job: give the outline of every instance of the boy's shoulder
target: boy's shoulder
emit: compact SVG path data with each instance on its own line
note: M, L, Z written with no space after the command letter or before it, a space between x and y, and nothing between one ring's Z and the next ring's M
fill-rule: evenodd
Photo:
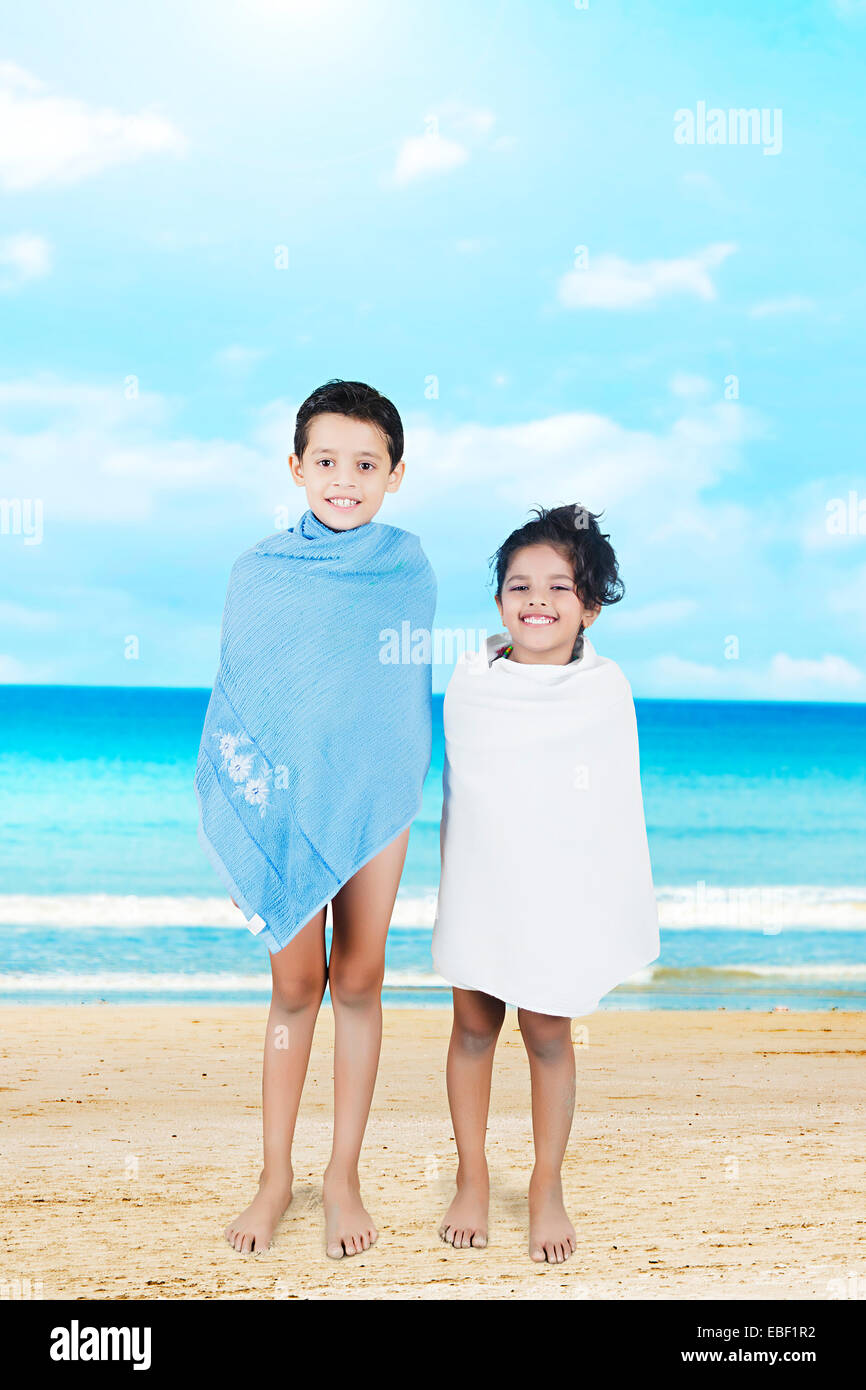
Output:
M291 536L295 528L285 528L265 535L237 555L231 566L231 576L236 576L253 567L263 558L284 558L292 548ZM406 557L429 563L422 547L420 537L414 532L384 523L372 522L367 524L375 529L380 539L389 541L398 546Z

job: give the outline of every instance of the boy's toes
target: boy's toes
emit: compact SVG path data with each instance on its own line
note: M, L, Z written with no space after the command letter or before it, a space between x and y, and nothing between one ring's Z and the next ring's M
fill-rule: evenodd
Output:
M332 1258L338 1259L343 1257L345 1253L342 1242L336 1240L327 1244L326 1251L327 1255Z

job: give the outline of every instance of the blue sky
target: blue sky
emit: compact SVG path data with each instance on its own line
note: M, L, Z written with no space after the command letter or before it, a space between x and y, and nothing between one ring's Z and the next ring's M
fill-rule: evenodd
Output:
M622 663L638 696L843 700L866 699L866 483L861 426L864 338L862 81L866 4L837 0L758 7L738 0L715 4L481 0L473 5L344 0L153 3L140 13L97 1L85 7L39 0L6 16L0 66L0 497L6 500L1 538L0 680L210 686L226 582L234 556L307 505L287 475L295 408L316 384L335 376L371 381L396 402L406 424L406 479L376 518L418 532L439 577L438 627L498 630L486 560L533 505L578 502L604 512L626 584L627 598L594 626L595 646ZM762 111L776 142L728 123L725 143L678 143L676 113Z

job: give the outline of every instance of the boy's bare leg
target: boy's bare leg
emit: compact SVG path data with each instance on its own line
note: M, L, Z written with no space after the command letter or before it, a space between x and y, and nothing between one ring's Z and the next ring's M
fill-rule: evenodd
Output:
M376 1079L382 1036L381 988L384 974L385 944L408 845L409 826L344 885L332 901L333 931L328 977L335 1024L334 1065L334 1132L332 1152L324 1177L323 1194L326 1222L326 1251L335 1259L367 1250L377 1237L377 1229L361 1201L358 1163Z
M446 1073L448 1096L458 1153L457 1192L439 1228L439 1236L456 1248L486 1246L488 1234L489 1177L485 1152L485 1144L495 1046L505 1017L505 1003L482 992L454 988L454 1012Z
M518 1009L518 1018L530 1065L535 1163L529 1189L530 1229L529 1251L532 1260L559 1263L569 1258L576 1248L576 1234L562 1203L561 1168L573 1120L575 1096L575 1064L570 1019Z
M265 1040L262 1089L264 1165L260 1175L258 1192L251 1203L225 1230L226 1238L238 1252L262 1251L269 1246L275 1227L291 1201L293 1175L291 1155L295 1126L310 1054L316 1019L325 989L327 971L324 936L326 909L322 908L282 951L271 955L272 995Z

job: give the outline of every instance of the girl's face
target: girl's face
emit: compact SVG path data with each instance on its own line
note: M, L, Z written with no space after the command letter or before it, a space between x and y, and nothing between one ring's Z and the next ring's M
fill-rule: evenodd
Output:
M547 664L565 664L571 661L574 644L581 626L588 628L598 615L599 609L591 610L585 607L578 594L570 561L560 551L546 543L523 547L512 555L497 604L500 616L511 637L514 650L511 659Z

